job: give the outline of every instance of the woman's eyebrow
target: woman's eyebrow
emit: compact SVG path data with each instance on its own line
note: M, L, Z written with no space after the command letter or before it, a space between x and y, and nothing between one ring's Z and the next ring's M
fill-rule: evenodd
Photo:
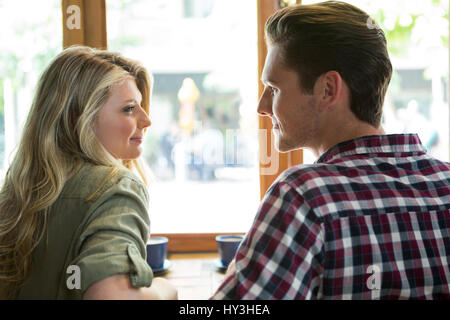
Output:
M136 101L138 100L133 99L129 99L124 101L126 103L134 103L139 105L140 104Z

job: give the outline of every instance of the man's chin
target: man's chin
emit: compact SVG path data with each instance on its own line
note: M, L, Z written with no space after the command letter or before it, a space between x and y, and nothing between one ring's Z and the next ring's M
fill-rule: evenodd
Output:
M280 153L286 153L295 150L300 148L298 147L291 146L277 139L275 142L275 149Z
M276 147L274 148L280 153L287 153L293 150L293 149L282 148Z

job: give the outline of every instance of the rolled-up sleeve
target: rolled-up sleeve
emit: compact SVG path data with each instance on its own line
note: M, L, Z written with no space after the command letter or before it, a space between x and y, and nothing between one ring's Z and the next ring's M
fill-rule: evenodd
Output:
M80 267L81 289L83 294L93 283L117 274L129 274L131 285L135 287L147 287L151 285L153 273L146 261L146 242L149 236L150 223L147 211L147 204L148 196L143 185L132 179L124 178L104 192L91 206L89 218L82 228L78 242L76 258L71 263Z

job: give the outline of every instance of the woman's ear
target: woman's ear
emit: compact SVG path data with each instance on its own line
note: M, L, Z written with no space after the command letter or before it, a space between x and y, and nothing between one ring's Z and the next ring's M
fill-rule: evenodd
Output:
M317 85L319 104L319 110L324 111L332 107L337 103L341 96L343 79L337 71L328 71L319 77Z

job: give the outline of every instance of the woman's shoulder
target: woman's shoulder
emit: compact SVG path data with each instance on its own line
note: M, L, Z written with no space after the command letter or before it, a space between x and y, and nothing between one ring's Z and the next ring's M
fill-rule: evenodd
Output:
M148 198L147 189L145 185L134 172L125 168L115 167L86 163L67 181L64 192L64 196L85 198L86 201L94 201L98 199L107 192L121 191L124 192L131 192L147 199Z

